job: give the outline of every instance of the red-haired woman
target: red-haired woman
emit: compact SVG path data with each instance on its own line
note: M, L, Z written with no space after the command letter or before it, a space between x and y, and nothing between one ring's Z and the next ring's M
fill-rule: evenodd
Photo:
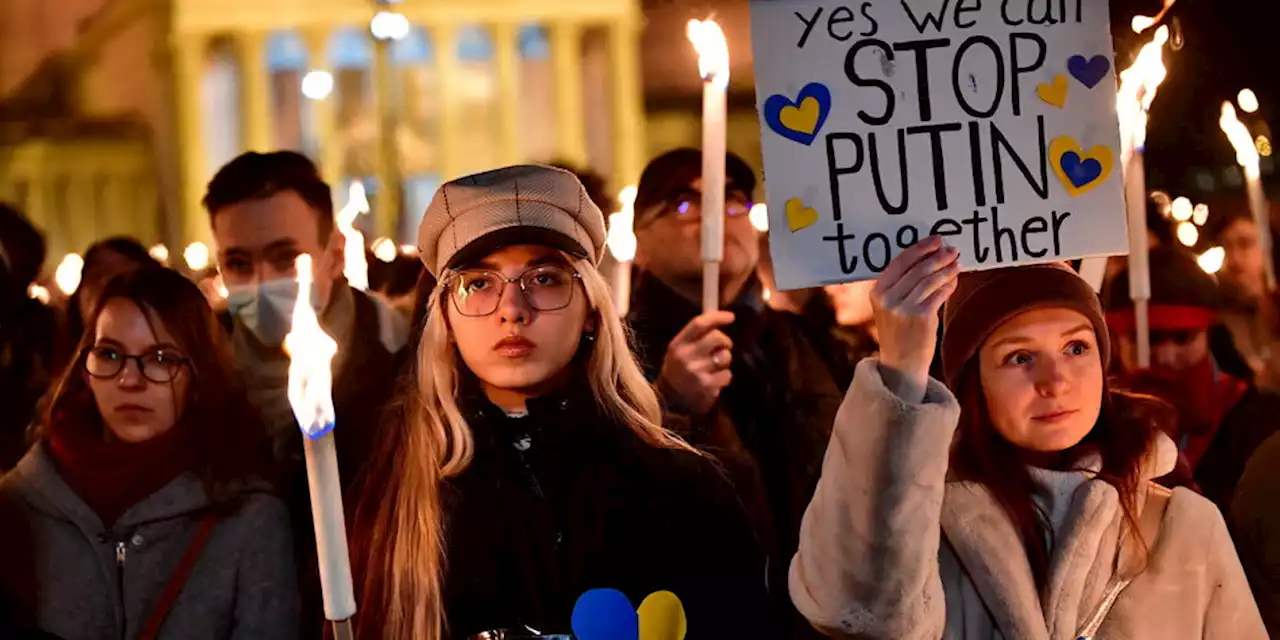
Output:
M233 378L228 343L198 287L173 271L150 267L113 278L98 297L75 358L55 390L36 444L0 484L0 498L29 522L32 549L7 550L34 563L30 592L11 595L25 602L30 625L68 640L111 638L291 638L296 636L296 582L287 510L256 474L266 452L261 429Z
M879 358L863 360L838 417L819 486L805 516L799 551L791 567L791 594L798 608L814 625L838 637L914 639L1222 638L1251 639L1268 637L1220 513L1208 500L1186 489L1164 490L1149 481L1171 470L1177 451L1159 431L1162 404L1110 390L1103 376L1111 351L1098 297L1075 273L1059 263L959 275L957 253L932 237L899 255L880 277L873 294L882 348ZM949 388L928 378L940 309L946 301L943 367Z

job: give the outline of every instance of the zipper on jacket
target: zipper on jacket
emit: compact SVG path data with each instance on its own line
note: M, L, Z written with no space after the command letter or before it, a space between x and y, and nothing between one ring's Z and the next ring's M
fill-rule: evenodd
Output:
M115 556L117 567L117 593L119 600L121 615L121 622L120 637L124 638L127 632L127 613L125 609L125 600L123 591L124 585L124 577L123 573L127 556L127 542L120 540L115 540Z
M562 551L564 535L561 525L559 514L554 513L554 507L551 503L536 475L532 462L526 453L531 447L533 437L531 433L518 440L514 447L521 464L521 470L526 482L537 497L545 502L552 508L553 514L555 534L552 540L553 553L558 554Z
M537 477L532 465L525 452L531 447L532 439L532 435L528 435L516 441L518 442L514 446L521 465L522 474L528 486L538 498L546 500L547 498Z

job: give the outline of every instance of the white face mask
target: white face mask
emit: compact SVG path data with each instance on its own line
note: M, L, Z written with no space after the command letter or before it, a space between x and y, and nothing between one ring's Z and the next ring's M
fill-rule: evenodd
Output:
M266 346L280 346L291 328L292 316L298 294L298 285L294 278L279 278L258 283L227 286L228 294L227 298L228 310ZM314 307L317 296L313 283L311 299Z

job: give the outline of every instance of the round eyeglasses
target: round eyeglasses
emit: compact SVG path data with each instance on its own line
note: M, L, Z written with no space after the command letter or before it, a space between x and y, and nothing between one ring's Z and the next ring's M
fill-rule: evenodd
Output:
M701 193L691 189L679 194L668 202L664 210L665 215L669 215L682 222L693 222L701 220ZM724 204L724 212L727 217L731 218L747 216L753 204L748 195L738 190L730 188L726 192Z
M521 295L533 310L546 312L564 309L571 303L575 288L575 281L582 279L579 273L567 267L556 265L545 265L528 269L516 277L508 278L499 273L485 270L465 270L452 273L445 281L447 292L459 314L469 317L479 317L491 315L497 310L508 284L513 283L518 284Z
M130 360L135 361L143 377L153 383L162 384L173 381L185 366L189 365L189 360L178 355L172 351L158 350L139 355L128 355L115 348L103 346L93 348L86 358L84 368L91 377L102 379L109 379L121 375Z

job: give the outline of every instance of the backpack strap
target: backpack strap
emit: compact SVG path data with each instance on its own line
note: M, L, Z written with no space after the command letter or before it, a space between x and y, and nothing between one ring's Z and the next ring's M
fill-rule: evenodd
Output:
M210 513L202 518L200 526L165 588L151 616L144 627L138 640L153 640L158 637L159 630L173 607L211 535L218 518L216 514Z

